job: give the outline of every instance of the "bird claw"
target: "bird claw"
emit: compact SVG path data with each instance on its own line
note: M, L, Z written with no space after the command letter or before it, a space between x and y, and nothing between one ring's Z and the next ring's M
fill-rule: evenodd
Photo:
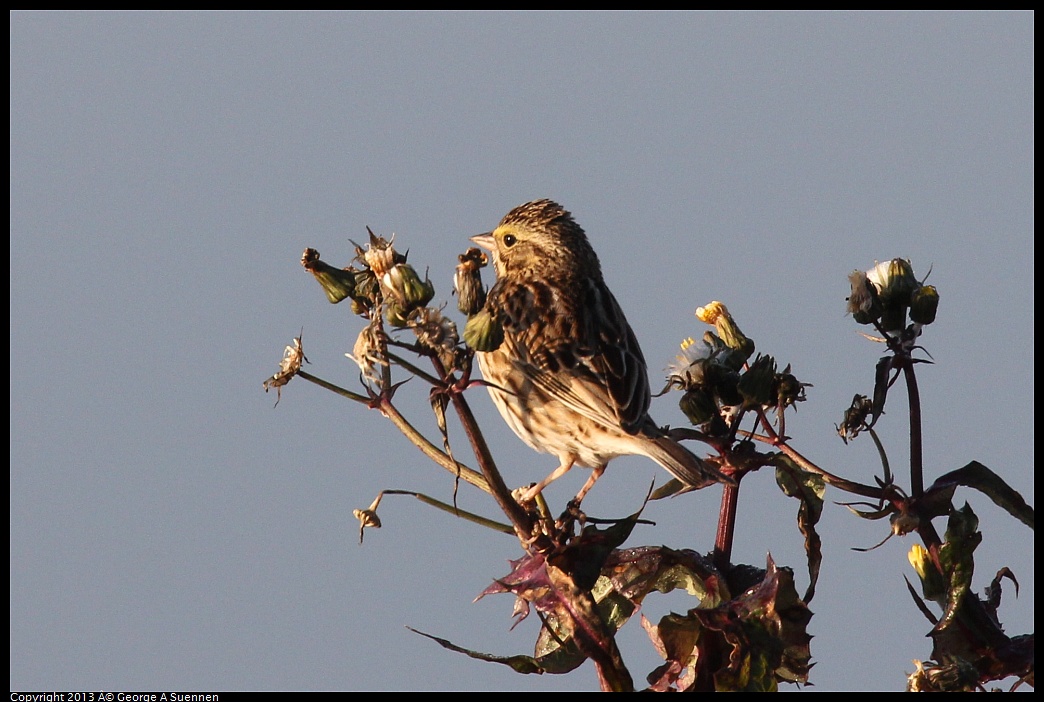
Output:
M565 510L556 522L556 526L561 533L574 534L573 524L578 524L582 530L587 521L587 515L580 508L580 500L574 497L567 504Z

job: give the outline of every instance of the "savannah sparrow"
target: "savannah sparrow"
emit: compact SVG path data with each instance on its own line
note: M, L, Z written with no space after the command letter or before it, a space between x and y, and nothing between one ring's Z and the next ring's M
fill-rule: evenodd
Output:
M491 251L497 280L487 296L486 309L503 328L504 339L496 349L476 354L494 404L513 431L532 448L559 457L560 466L524 494L523 501L533 499L543 488L578 464L594 471L574 499L579 504L614 456L637 454L651 458L692 489L729 480L665 434L648 415L651 396L645 361L633 332L617 302L603 280L599 261L582 228L561 205L543 198L511 209L492 232L472 237L474 242Z

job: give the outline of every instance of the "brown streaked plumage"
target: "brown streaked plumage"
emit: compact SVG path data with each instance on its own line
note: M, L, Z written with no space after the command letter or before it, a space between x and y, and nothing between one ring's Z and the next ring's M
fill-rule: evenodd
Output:
M491 252L498 280L489 292L485 307L504 330L504 342L492 351L476 353L495 405L514 432L532 448L559 457L560 466L526 493L523 500L533 499L543 488L578 464L594 470L575 498L579 503L604 471L609 460L621 455L638 454L651 458L692 489L729 480L665 434L648 415L651 396L644 356L619 304L604 283L599 261L582 228L563 207L545 198L513 208L493 231L472 239Z

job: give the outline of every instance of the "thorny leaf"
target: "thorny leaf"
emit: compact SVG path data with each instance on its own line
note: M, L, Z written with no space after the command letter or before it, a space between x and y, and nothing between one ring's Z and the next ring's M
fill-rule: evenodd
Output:
M706 631L731 632L732 654L746 660L733 678L726 676L719 679L718 689L759 689L763 684L773 688L777 680L806 682L810 656L808 645L810 638L805 629L811 614L794 589L792 576L788 570L778 568L769 560L769 570L737 567L731 571L728 585L707 558L693 552L662 547L644 547L614 552L607 561L604 574L611 578L614 590L639 605L646 594L653 591L668 592L680 586L699 598L701 602L686 615L668 615L655 627L645 621L643 625L666 662L648 677L652 690L685 689L693 683L696 663L701 655L710 656L713 648ZM743 627L763 632L754 638ZM730 591L745 590L744 594L731 598ZM759 649L771 652L766 659ZM743 649L743 641L751 643Z
M713 607L730 598L730 591L723 577L713 566L708 558L690 550L678 550L665 547L647 547L614 551L606 561L602 574L610 580L614 591L618 592L636 605L640 605L646 595L653 591L668 593L676 589L683 589L689 594L699 599L701 606Z
M951 623L962 598L970 591L974 567L973 556L974 551L981 542L982 536L978 529L978 519L967 502L963 508L951 512L947 525L945 541L940 548L939 559L945 573L949 574L948 599L947 610L940 625L947 626Z
M549 558L549 562L572 574L578 586L584 589L592 589L604 569L606 561L618 546L622 545L630 535L641 514L641 510L624 519L619 520L604 529L600 529L595 525L586 525L580 535L572 540L562 551L552 554Z
M518 598L515 609L516 623L527 617L531 606L535 607L543 624L535 646L536 657L544 671L559 673L569 672L579 666L589 657L586 651L597 649L602 657L618 657L612 631L600 605L596 610L589 606L595 604L592 596L576 586L574 580L564 571L546 560L543 554L532 553L512 562L512 572L485 589L475 600L490 594L510 592Z
M615 550L629 535L638 518L636 514L603 530L590 525L565 549L547 559L540 553L529 554L512 563L512 572L485 589L477 599L489 594L510 592L516 595L516 624L528 615L532 604L544 623L535 646L535 653L543 669L549 672L568 672L581 664L586 657L574 637L584 635L587 645L594 644L608 651L610 642L601 640L601 636L611 637L631 616L646 594L654 589L665 593L679 586L700 596L708 605L722 601L723 581L708 560L692 552L673 551L664 547L623 550ZM602 631L588 623L580 628L575 618L575 603L553 580L550 573L573 573L573 583L580 589L590 587Z
M615 632L609 628L589 591L578 587L571 575L549 563L547 572L554 589L563 595L563 601L569 608L568 614L574 627L572 641L585 657L592 659L595 665L602 691L634 691L633 681L624 664L615 640Z
M610 555L616 553L614 549L627 539L640 514L639 512L604 529L589 525L560 552L546 556L540 553L531 553L511 562L512 570L508 575L486 588L475 600L490 594L511 592L546 613L552 611L554 603L544 600L547 585L544 570L545 562L572 573L578 581L578 585L587 589L593 588ZM528 615L528 610L521 613L519 621Z
M781 645L778 659L773 658L772 670L780 681L806 683L811 657L809 646L812 637L806 632L812 613L797 595L791 570L787 568L778 568L769 556L764 579L756 586L734 600L736 606L732 609L741 622L748 623L760 617L765 629L758 630L769 636L770 646Z
M930 634L934 642L932 658L936 661L945 662L959 659L973 661L982 657L991 658L997 649L1010 645L1011 641L1004 633L989 607L972 606L975 596L971 591L971 581L974 567L973 554L983 537L978 530L978 520L968 504L959 510L953 510L948 521L945 540L939 551L939 560L948 581L945 609L941 618Z
M648 676L653 690L688 689L696 679L698 666L712 665L715 688L720 691L754 691L775 690L779 681L806 682L810 665L809 636L806 629L811 613L797 595L789 569L777 569L770 557L767 571L760 571L762 577L737 597L710 608L700 606L683 615L669 614L656 627L644 624L654 644L665 657L666 663Z
M662 618L658 625L653 625L643 614L642 625L657 652L664 659L665 663L653 670L647 677L650 691L663 692L688 689L695 681L695 673L701 630L694 615L682 615L672 614Z

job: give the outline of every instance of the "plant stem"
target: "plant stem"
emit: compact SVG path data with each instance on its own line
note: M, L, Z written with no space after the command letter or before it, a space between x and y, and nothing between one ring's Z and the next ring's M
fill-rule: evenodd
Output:
M722 496L713 557L715 567L723 573L727 572L731 559L731 551L733 546L738 503L739 485L742 475L737 475L737 483L733 485L725 485Z
M423 371L405 359L389 351L387 354L388 359L394 362L412 373L416 376L421 378L433 386L437 386L442 385L440 381L429 374Z
M461 477L465 481L485 491L490 492L486 479L482 474L454 460L433 444L410 424L387 399L381 399L379 406L383 414L413 443L430 459L450 472ZM298 371L296 375L344 397L372 407L371 398L347 390L304 371Z
M921 410L921 405L914 367L911 359L906 356L902 366L907 385L909 400L910 436L911 496L915 499L919 498L924 492L923 473L923 456Z
M424 494L412 491L388 489L381 492L385 495L405 495L412 496L424 503L449 513L457 517L506 534L514 534L514 529L510 526L461 509Z
M889 494L879 487L861 484L835 475L823 469L806 458L793 448L785 441L780 439L770 427L766 426L768 436L754 434L750 432L741 431L738 435L773 445L802 468L807 471L821 476L827 484L847 492L875 499L889 499Z
M451 392L450 398L470 443L490 492L504 513L513 524L521 540L527 542L531 539L533 531L533 521L529 514L515 501L496 467L495 462L475 419L469 405L461 392ZM431 360L439 376L448 382L447 372L439 358L432 356Z
M298 370L296 376L305 379L335 393L354 401L364 404L369 405L371 401L369 397L348 390L312 375L304 370Z

